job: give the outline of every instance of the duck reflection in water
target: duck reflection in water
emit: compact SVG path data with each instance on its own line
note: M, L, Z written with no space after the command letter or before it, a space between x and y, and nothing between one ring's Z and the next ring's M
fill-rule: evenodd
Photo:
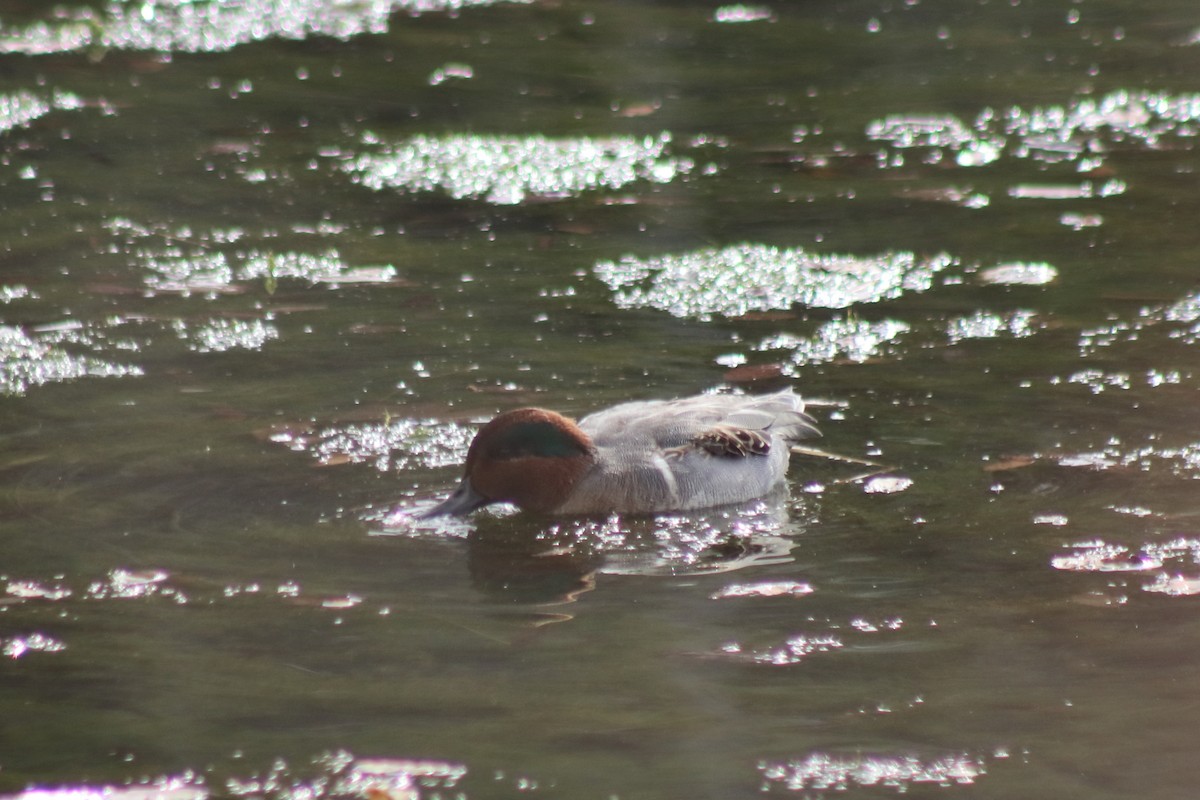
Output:
M605 519L571 519L550 524L523 515L485 516L476 520L468 538L468 565L473 585L485 595L507 603L548 605L572 602L596 587L598 576L697 576L791 561L795 534L813 519L815 513L803 503L789 503L785 492L781 491L741 505L701 513L626 517L615 515Z

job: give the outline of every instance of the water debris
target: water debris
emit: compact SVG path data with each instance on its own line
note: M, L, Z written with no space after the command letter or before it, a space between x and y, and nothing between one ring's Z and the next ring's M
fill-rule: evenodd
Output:
M466 80L474 77L474 70L470 65L459 63L449 63L434 71L428 78L429 85L433 86L437 86L449 80Z
M341 284L360 283L387 283L396 279L396 270L392 265L352 267L346 264L334 248L321 253L271 252L252 251L246 255L237 276L241 280L275 280L290 278L336 286Z
M900 197L930 202L940 202L947 203L970 209L983 209L990 205L990 198L985 194L973 191L969 188L946 187L938 188L914 189L910 188L902 189L899 193Z
M320 607L330 609L343 610L355 607L359 605L363 602L363 598L356 595L345 595L342 596L326 598L320 601Z
M692 159L667 155L671 134L663 133L658 136L554 139L543 136L453 135L445 136L415 136L393 145L380 144L373 136L366 137L370 152L346 154L340 167L358 183L374 190L399 189L410 192L441 191L456 199L479 199L498 205L518 204L530 197L563 198L598 189L616 190L639 180L665 184L693 170Z
M344 41L359 35L387 33L393 13L404 10L413 15L432 12L454 12L471 7L511 3L525 3L531 0L366 0L330 3L326 0L210 0L201 3L190 0L109 0L100 11L85 7L56 13L52 22L42 21L23 28L0 28L0 52L36 55L92 49L113 49L170 52L223 52L243 44L274 38L301 40L315 36L328 36Z
M846 791L856 787L888 787L904 793L915 784L934 784L945 786L972 784L986 772L982 758L965 754L952 754L926 761L912 755L865 755L861 753L843 755L815 752L803 759L762 763L760 770L767 785L778 785L789 791L824 790Z
M783 385L786 379L784 365L777 363L767 364L739 364L726 371L722 376L723 381L737 386L766 388L777 385Z
M336 287L341 285L366 283L383 284L394 283L397 279L396 269L391 265L349 266L334 248L320 253L251 251L230 255L218 250L202 250L185 254L179 246L163 252L143 251L140 256L147 273L143 281L150 293L206 294L210 295L239 293L246 290L245 282L262 282L272 293L281 280L289 279Z
M740 23L764 21L775 21L776 16L769 6L733 4L718 7L713 14L713 21L719 23Z
M1068 212L1061 215L1059 219L1060 223L1076 231L1080 231L1089 228L1098 227L1103 224L1103 216L1096 214L1085 214L1072 212Z
M1009 196L1015 199L1064 200L1103 198L1123 194L1127 188L1125 182L1112 178L1098 187L1091 181L1084 181L1077 184L1022 184L1011 187L1008 191Z
M913 480L905 476L879 475L870 478L863 485L864 492L870 494L895 494L905 491L913 485Z
M74 355L55 345L61 337L57 331L27 331L20 327L0 325L0 395L23 395L32 387L72 380L85 377L118 377L143 375L142 369L136 366L115 364L90 356Z
M1102 166L1107 155L1118 148L1138 145L1152 150L1159 147L1164 136L1187 138L1200 133L1200 94L1173 95L1165 92L1118 90L1100 97L1078 96L1064 105L1024 107L1015 105L1002 110L983 108L970 124L950 114L894 114L868 124L866 131L867 138L888 143L892 149L878 154L881 167L896 168L905 165L904 151L923 148L925 163L939 163L949 155L961 167L983 167L1005 156L1051 164L1072 163L1078 172L1089 172Z
M1040 262L1011 262L984 269L978 273L978 280L983 283L1005 285L1026 285L1030 286L1043 285L1053 282L1057 277L1058 273L1057 269L1048 263Z
M921 260L911 252L887 252L873 256L861 256L813 253L799 247L786 249L757 244L741 244L719 249L708 249L647 259L627 255L616 261L598 262L594 268L595 274L614 291L614 301L622 308L648 307L663 310L677 317L709 318L713 315L732 317L760 311L787 309L798 306L838 309L900 297L905 293L924 292L932 287L934 276L956 262L945 253Z
M86 106L85 101L76 95L55 90L48 99L42 95L23 90L11 94L0 94L0 133L27 126L36 120L58 110L75 110Z
M760 598L771 597L799 597L813 593L814 589L807 582L786 581L770 581L742 584L731 584L712 594L709 598L715 600L722 599L756 597Z

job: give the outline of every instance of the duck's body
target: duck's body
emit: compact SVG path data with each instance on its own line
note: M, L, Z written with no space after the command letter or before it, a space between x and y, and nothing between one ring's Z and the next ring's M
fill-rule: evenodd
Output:
M818 433L800 397L787 390L764 396L706 395L674 400L630 402L586 416L577 424L554 412L541 409L520 409L499 415L480 430L469 449L465 475L457 491L425 515L464 514L491 502L510 502L525 510L558 515L581 515L683 511L741 502L765 495L785 480L791 443Z

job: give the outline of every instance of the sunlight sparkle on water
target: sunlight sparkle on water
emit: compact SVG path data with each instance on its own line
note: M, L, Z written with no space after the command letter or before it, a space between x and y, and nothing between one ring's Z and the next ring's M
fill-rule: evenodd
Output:
M608 574L637 575L692 575L720 573L755 566L790 562L794 542L790 537L777 535L787 519L785 506L777 500L763 500L744 506L698 514L663 515L647 520L621 519L619 527L611 532L591 524L573 526L572 540L585 541L599 535L597 551L606 554L600 571Z
M0 795L0 800L204 800L210 795L193 774L186 774L180 777L160 778L126 786L88 785L63 786L51 788L30 788L16 794Z
M1067 382L1087 386L1093 394L1098 394L1110 389L1128 390L1131 385L1131 376L1127 373L1110 373L1097 369L1085 369L1072 374L1068 377Z
M193 293L217 293L231 290L234 280L233 272L224 253L214 252L197 254L189 257L172 254L159 255L148 254L143 257L143 264L150 271L144 280L147 287L155 292L169 292L187 295Z
M49 336L29 333L18 327L0 325L0 395L23 395L32 387L87 377L117 377L143 375L140 367L114 364L89 356L76 356L46 342Z
M1054 457L1061 466L1101 470L1118 467L1149 471L1156 469L1161 465L1168 467L1176 476L1200 480L1200 442L1172 446L1153 444L1124 446L1119 440L1113 440L1100 450L1061 454Z
M375 757L358 759L346 751L336 751L313 759L312 767L293 767L281 758L275 760L270 770L251 778L228 780L224 788L228 796L280 800L312 800L316 798L387 798L391 800L419 800L423 797L461 797L453 791L467 774L467 767L457 763L424 759Z
M931 151L925 159L931 163L939 161L943 150L952 154L960 167L982 167L1006 156L1051 164L1070 163L1078 171L1094 170L1103 164L1107 154L1121 147L1157 148L1164 136L1192 137L1197 133L1200 122L1200 94L1174 95L1162 92L1118 90L1100 97L1079 96L1062 105L1024 107L1012 106L1000 111L985 107L969 125L953 115L895 114L868 124L866 132L869 139L886 142L898 152L919 147ZM897 153L882 153L878 159L882 167L902 167L906 161ZM1093 196L1090 189L1082 195L1077 188L1061 195L1043 192L1013 196L1068 197ZM1115 192L1097 194L1103 197Z
M49 653L60 652L66 649L66 645L54 638L40 633L34 633L24 636L19 636L8 638L0 637L0 656L11 659L18 659L32 652L42 652Z
M841 360L859 363L889 354L889 346L896 343L900 336L910 330L910 325L893 319L873 322L857 319L835 319L821 325L812 337L802 337L789 334L779 334L765 339L756 346L758 351L791 350L787 373L800 366L824 363Z
M886 141L899 149L916 148L948 149L957 154L957 160L960 166L981 166L992 162L999 158L1004 142L1002 138L987 135L971 129L956 117L949 115L892 115L868 125L866 132L869 139ZM884 162L886 166L899 166L903 160L885 157Z
M839 637L831 635L810 636L801 634L790 638L781 647L747 651L740 644L730 643L720 647L720 654L734 658L772 666L791 666L799 663L814 654L831 652L845 646Z
M1164 542L1147 542L1136 549L1123 545L1110 543L1100 539L1068 545L1070 552L1051 558L1051 566L1058 570L1092 573L1154 572L1153 580L1141 584L1142 591L1171 596L1189 596L1200 594L1200 576L1183 574L1180 570L1200 568L1200 538L1178 537Z
M1031 337L1034 333L1031 323L1035 313L1026 309L1005 314L998 314L981 311L969 316L949 320L947 324L947 336L950 342L955 343L969 339L993 338L1003 335L1009 335L1015 338Z
M391 15L399 10L415 14L530 0L365 0L331 3L326 0L213 0L199 4L190 0L141 0L137 2L108 1L101 13L89 8L77 9L52 23L39 22L22 29L0 29L0 53L48 54L97 47L131 50L202 52L221 52L242 44L276 37L299 40L317 35L346 40L364 34L387 33Z
M1056 569L1066 571L1097 572L1145 571L1160 568L1163 562L1142 552L1135 552L1124 546L1111 544L1098 540L1074 545L1075 549L1070 553L1053 557L1050 564Z
M956 263L944 253L923 261L910 252L887 252L874 256L860 256L812 253L800 247L788 249L746 243L719 249L709 249L645 259L627 255L616 261L598 262L594 273L614 291L614 301L622 308L656 307L678 317L738 316L756 311L789 309L794 305L835 309L896 298L909 292L924 292L932 287L934 275Z
M1163 310L1163 317L1169 321L1188 323L1200 321L1200 293L1193 293L1172 304Z
M1200 293L1192 293L1171 304L1143 307L1134 317L1114 320L1105 325L1081 330L1079 338L1080 355L1090 356L1102 349L1122 343L1136 342L1147 330L1164 323L1168 323L1167 336L1190 345L1200 342ZM1177 370L1149 370L1151 386L1170 381L1169 377L1166 381L1154 378L1155 374L1161 376L1180 375Z
M11 581L6 585L6 594L10 597L22 599L41 599L53 601L61 600L71 596L73 592L68 588L61 585L48 586L33 580Z
M161 585L170 577L167 572L159 570L133 571L122 569L115 569L110 572L105 581L94 582L88 586L87 598L91 600L142 598L157 594L162 590L165 594L174 592Z
M804 759L780 762L764 762L759 768L766 783L779 785L791 791L832 789L838 791L845 791L856 786L884 786L904 793L912 784L965 785L974 783L985 771L982 759L964 754L950 755L927 761L908 755L837 755L822 753L812 753Z
M473 427L431 420L395 419L385 423L354 424L309 431L284 430L273 436L273 440L298 451L308 451L322 463L370 463L379 471L400 470L420 467L434 469L461 464L475 432Z
M347 155L342 167L359 184L378 191L387 188L415 192L440 190L457 199L471 198L502 205L518 204L531 195L544 198L569 197L593 189L618 189L641 179L664 184L692 170L692 160L666 155L671 136L664 133L654 137L628 137L553 139L543 136L495 136L479 135L415 136L392 146L378 145L373 151ZM368 137L370 145L377 145L373 137Z
M1163 573L1157 576L1153 582L1142 585L1144 591L1172 596L1192 596L1200 594L1200 576L1187 577L1182 575L1170 575Z
M217 353L237 349L260 350L266 342L280 338L280 332L274 324L260 320L212 319L201 325L191 325L179 319L173 324L178 336L188 342L189 349L201 353Z
M56 110L72 110L81 108L84 104L81 98L69 93L55 91L49 100L39 95L24 90L16 93L0 95L0 133L24 126Z
M19 285L0 285L0 303L7 304L17 300L37 297L27 286Z
M849 626L862 633L877 633L883 630L900 630L903 626L903 619L896 617L881 620L879 623L874 623L864 618L855 618L850 621Z

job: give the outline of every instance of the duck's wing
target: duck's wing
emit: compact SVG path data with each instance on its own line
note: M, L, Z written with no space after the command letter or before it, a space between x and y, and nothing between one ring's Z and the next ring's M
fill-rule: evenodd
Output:
M803 399L789 389L776 393L748 398L735 398L747 401L736 407L721 420L720 424L743 428L747 430L770 434L790 443L820 435L814 419L806 413Z
M639 441L643 446L667 450L698 444L713 454L748 455L762 452L762 446L777 438L789 443L820 434L812 417L805 413L803 399L789 390L761 396L722 395L704 395L674 400L626 403L585 417L579 424L599 447L626 446Z
M789 390L765 396L706 395L675 400L626 403L585 417L578 424L598 448L595 463L560 510L565 513L591 513L611 511L651 512L692 509L745 501L768 493L784 479L790 454L787 444L817 433L813 419L804 413L804 402Z

